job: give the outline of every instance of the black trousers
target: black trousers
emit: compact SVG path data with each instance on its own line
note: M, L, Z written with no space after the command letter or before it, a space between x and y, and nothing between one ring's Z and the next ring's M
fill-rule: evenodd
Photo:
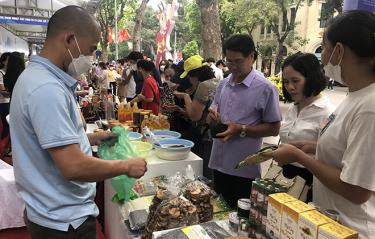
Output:
M229 175L216 170L214 170L214 179L215 189L217 193L222 195L231 208L235 209L237 206L237 200L243 198L250 199L250 195L252 183L253 179L246 178Z
M287 178L293 178L297 176L299 176L305 179L306 181L306 185L311 186L313 182L313 177L312 173L305 168L296 167L296 166L288 164L283 166L283 175ZM307 195L307 199L306 202L311 202L312 200L312 189L311 187Z
M2 138L6 137L9 133L9 125L6 120L6 117L9 113L9 103L1 103L0 106L0 118L2 122L3 127L3 131L0 137Z
M74 229L70 224L68 231L62 231L56 230L41 226L30 221L28 219L26 215L24 215L25 224L26 224L28 232L31 234L32 239L97 239L96 230L96 225L95 218L91 216L87 218L85 222L76 229Z

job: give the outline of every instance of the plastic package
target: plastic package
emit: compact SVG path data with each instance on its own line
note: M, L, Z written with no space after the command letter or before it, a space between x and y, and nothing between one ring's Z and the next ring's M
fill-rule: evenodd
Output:
M157 188L165 183L167 179L166 178L163 174L162 176L160 176L145 180L138 180L136 181L133 189L136 193L138 197L141 197L155 195Z
M148 214L146 210L138 210L130 212L129 217L129 222L131 231L132 230L140 230L144 228L145 228L146 223Z
M198 224L199 222L197 211L197 209L190 201L185 198L181 196L176 196L169 199L165 200L160 203L157 207L155 211L151 208L155 208L155 203L150 207L150 212L147 221L146 227L146 231L142 238L147 239L152 238L152 232L176 228L191 225ZM164 195L168 197L172 195ZM151 211L154 211L153 214ZM156 200L160 200L159 198Z
M183 191L183 195L194 204L197 208L197 210L199 218L199 222L201 223L206 222L212 220L213 216L213 206L211 202L212 196L211 190L208 186L203 183L199 181L194 181L189 183L185 186L185 187Z
M138 156L138 154L134 148L131 142L128 138L128 131L122 127L118 126L112 128L112 131L116 133L118 137L102 141L98 149L98 154L100 158L107 160L126 160L126 159ZM112 179L112 185L114 189L117 193L114 198L118 201L129 201L130 199L132 189L134 185L135 180L125 175L121 175L116 177Z
M162 234L162 235L155 237L155 239L185 239L183 238L196 239L208 238L213 239L223 239L227 238L232 235L225 229L220 225L216 222L212 221L184 228L173 230Z

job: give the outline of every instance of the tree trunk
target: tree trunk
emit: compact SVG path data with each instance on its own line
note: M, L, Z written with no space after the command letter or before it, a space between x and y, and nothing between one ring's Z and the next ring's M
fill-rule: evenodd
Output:
M275 67L275 72L273 73L278 74L280 72L281 68L281 64L283 60L283 42L278 42L277 55L276 54Z
M141 51L141 34L142 22L145 12L145 10L149 1L150 0L142 0L142 1L138 9L136 10L135 23L133 34L133 50L136 51Z
M202 28L201 36L202 38L203 57L206 59L212 56L216 60L221 59L222 55L222 49L220 23L219 15L218 0L196 0L197 4L199 7L201 12Z

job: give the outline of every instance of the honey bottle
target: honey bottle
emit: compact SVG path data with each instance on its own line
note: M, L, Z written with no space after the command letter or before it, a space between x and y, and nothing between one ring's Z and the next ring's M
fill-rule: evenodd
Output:
M128 102L125 107L124 111L125 117L125 121L131 121L133 117L132 116L132 110L129 102Z
M118 110L118 118L119 122L124 122L126 121L125 116L125 105L124 103L120 103Z

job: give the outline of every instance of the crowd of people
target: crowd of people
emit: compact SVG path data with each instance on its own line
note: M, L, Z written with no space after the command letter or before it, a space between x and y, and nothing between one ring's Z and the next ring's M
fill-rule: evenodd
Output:
M10 129L15 176L19 192L26 204L25 220L33 238L68 238L73 233L78 238L95 238L95 225L93 221L99 212L94 202L95 190L94 182L124 174L136 178L142 177L147 170L147 162L141 158L106 161L92 156L91 146L100 144L103 139L117 137L109 131L86 134L77 105L76 90L78 85L83 89L94 88L103 96L110 94L117 96L120 102L137 102L142 108L151 110L155 114L161 113L168 116L173 130L181 132L183 138L192 140L195 144L193 151L203 159L204 176L214 181L215 190L235 209L238 198L249 198L252 180L261 177L260 165L236 169L237 163L261 148L264 136L280 136L280 146L269 155L283 168L283 174L290 178L300 175L311 188L307 201L312 201L323 209L331 209L338 212L342 223L358 231L361 238L374 238L375 218L375 179L372 172L375 109L372 104L375 100L375 14L362 11L353 11L337 16L325 30L323 38L321 63L313 54L299 52L287 57L282 64L282 90L286 101L292 103L282 120L278 90L264 75L253 67L257 54L252 37L246 34L236 34L227 39L223 45L225 60L205 59L198 55L191 56L179 63L162 59L157 68L154 62L135 51L124 58L115 62L93 64L92 56L99 41L100 29L96 20L82 8L75 6L68 6L57 11L51 18L48 25L46 42L40 55L32 57L26 69L19 53L4 53L0 58L0 114L3 127L7 124L5 118L9 113L10 101ZM338 108L334 109L330 102L322 93L328 82L325 76L348 87L349 94Z

